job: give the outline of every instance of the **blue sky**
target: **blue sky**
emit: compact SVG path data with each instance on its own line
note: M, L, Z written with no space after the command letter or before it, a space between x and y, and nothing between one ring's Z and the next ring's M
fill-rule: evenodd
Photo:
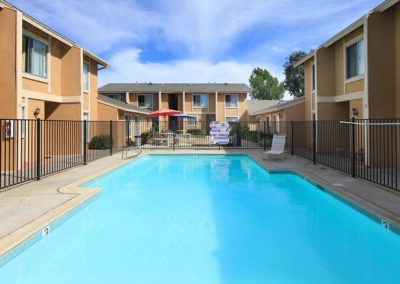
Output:
M308 51L317 46L379 4L381 0L273 0L170 0L166 1L126 0L113 1L105 0L51 0L9 0L9 2L111 63L112 67L108 70L102 70L99 77L99 85L111 82L239 82L246 83L253 68L257 66L266 68L275 76L283 80L283 64L287 55L296 50Z

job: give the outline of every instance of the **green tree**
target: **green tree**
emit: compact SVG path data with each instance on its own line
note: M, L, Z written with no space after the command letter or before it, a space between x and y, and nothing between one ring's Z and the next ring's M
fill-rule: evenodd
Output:
M305 57L306 53L303 51L295 51L288 56L284 65L283 64L284 69L285 79L283 83L284 88L294 97L299 97L304 96L304 69L302 65L296 68L294 66L295 63Z
M273 77L267 70L258 67L253 69L252 73L249 79L251 89L251 93L250 95L252 99L269 100L277 100L282 98L284 94L284 88L277 78Z

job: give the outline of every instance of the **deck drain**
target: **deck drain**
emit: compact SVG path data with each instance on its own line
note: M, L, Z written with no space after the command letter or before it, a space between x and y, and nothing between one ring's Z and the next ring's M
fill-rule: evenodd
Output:
M390 223L386 220L382 219L381 221L381 225L386 229L390 229Z
M45 237L50 233L50 227L48 226L49 227L45 227L42 231L42 236Z
M340 183L333 183L333 185L339 187L343 187L344 185Z

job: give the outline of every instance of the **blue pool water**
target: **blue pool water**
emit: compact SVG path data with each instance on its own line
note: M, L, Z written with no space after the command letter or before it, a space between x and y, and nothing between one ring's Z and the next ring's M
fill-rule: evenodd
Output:
M242 283L400 283L400 239L398 235L380 225L356 210L295 175L287 173L270 174L245 155L176 155L172 156L148 155L140 158L94 181L87 183L83 187L101 187L105 190L99 197L70 217L61 225L0 268L0 283L141 283L206 284L219 283L229 284Z

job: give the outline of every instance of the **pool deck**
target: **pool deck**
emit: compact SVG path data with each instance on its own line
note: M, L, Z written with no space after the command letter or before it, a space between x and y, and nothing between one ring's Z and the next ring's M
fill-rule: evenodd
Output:
M30 182L0 193L0 256L30 236L34 234L75 207L99 193L102 189L79 189L78 186L83 182L130 161L136 154L135 150L128 154L128 159L123 160L120 153L92 162L86 166L81 166L43 178L39 181ZM210 154L243 153L248 154L269 170L292 170L314 181L328 190L356 204L363 208L373 212L381 218L388 220L400 226L400 193L361 179L353 178L347 174L321 165L314 165L309 161L296 156L287 155L285 161L262 161L263 150L178 150L174 151L168 150L144 150L143 154L151 153L164 154Z

